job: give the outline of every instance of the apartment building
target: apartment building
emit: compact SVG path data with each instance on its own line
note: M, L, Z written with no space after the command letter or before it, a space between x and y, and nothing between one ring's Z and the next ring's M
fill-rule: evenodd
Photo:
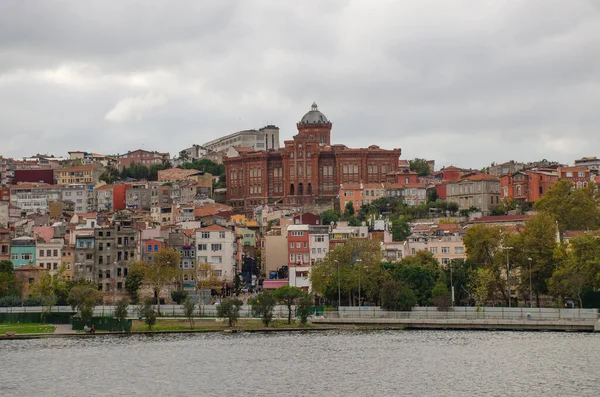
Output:
M84 165L58 168L56 171L56 177L57 183L61 185L74 184L89 184L94 185L99 182L99 178L105 168L99 164L91 164L89 165Z
M10 189L10 200L11 204L26 212L36 212L45 213L49 211L50 203L58 201L62 199L62 187L57 185L41 184L26 184L13 185Z
M38 242L36 247L37 251L36 261L36 265L41 268L47 269L51 275L57 273L62 263L62 252L64 245L64 239L60 238L54 238L47 242Z
M557 172L549 170L524 170L509 174L504 175L500 178L501 194L501 199L508 198L512 198L520 202L534 202L544 195L559 179Z
M219 225L215 224L195 230L196 251L197 264L210 263L214 268L215 276L227 282L232 282L239 269L238 240L233 230Z
M133 227L132 221L127 219L116 219L111 227L99 228L94 229L94 272L93 270L94 279L98 286L98 290L108 295L126 294L125 285L126 278L132 264L138 259L137 254L138 250L137 237L138 232Z
M170 156L169 153L163 153L155 151L150 151L139 149L134 151L130 151L122 155L118 156L118 160L119 170L122 170L123 168L127 168L133 164L139 164L144 166L149 167L153 165L160 165L170 160Z
M97 207L96 200L96 195L94 191L94 185L88 184L68 184L62 186L62 200L66 207L66 208L78 213L86 213L96 211Z
M240 131L209 141L202 145L207 150L210 152L226 152L229 148L240 147L249 147L257 151L272 150L276 150L280 148L279 143L279 128L273 125L269 125L257 130L253 129Z
M557 170L560 180L565 179L571 181L577 189L584 187L587 187L590 182L590 170L584 167L559 167Z

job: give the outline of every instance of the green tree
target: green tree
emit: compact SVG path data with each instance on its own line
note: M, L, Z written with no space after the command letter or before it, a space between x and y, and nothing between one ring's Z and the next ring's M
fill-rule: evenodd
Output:
M338 212L334 210L326 210L320 214L323 226L324 225L330 225L332 221L333 222L338 222L340 218L340 216Z
M488 300L489 301L492 293L492 289L495 288L495 277L490 269L478 268L472 275L469 286L471 291L471 296L477 308L484 306Z
M298 300L304 292L300 288L292 286L282 286L275 290L273 294L276 300L282 304L287 306L288 310L288 324L291 324L292 310L292 306L295 305Z
M123 331L125 331L127 327L126 323L128 315L129 298L124 297L118 301L114 312L114 316L119 322L121 326Z
M312 308L314 305L314 297L310 294L303 292L298 300L297 309L296 311L302 325L306 325L308 318L312 312Z
M410 228L407 222L402 217L392 222L392 226L391 230L393 239L393 241L404 241L411 233Z
M270 291L264 291L256 297L252 306L252 315L260 317L264 325L268 327L273 317L273 311L277 301L273 295Z
M160 294L163 288L173 283L178 273L180 261L180 253L176 250L172 248L163 248L155 254L152 261L148 263L144 262L138 262L133 266L137 271L141 271L144 276L144 280L152 289L157 300L157 311L160 315Z
M499 294L506 303L508 299L506 284L506 259L503 247L514 247L510 250L509 255L522 255L523 251L522 241L519 241L518 236L504 235L499 227L482 224L478 224L468 229L463 239L466 250L467 258L475 263L477 267L489 270L494 281L489 286L491 290L490 295ZM511 262L515 262L513 257Z
M433 303L437 306L438 310L443 311L448 311L452 304L451 300L451 296L449 291L445 283L440 281L434 287L432 291L432 295Z
M437 278L437 272L432 269L423 266L407 265L400 265L396 271L395 278L412 288L420 305L425 306L431 302L431 293Z
M523 255L520 260L521 269L520 273L521 291L524 296L529 296L529 277L531 274L532 293L535 294L538 306L540 303L540 295L548 294L548 281L556 267L556 262L554 258L554 253L557 248L554 219L549 213L543 212L539 212L536 216L531 218L526 221L524 231L519 235L522 239L522 245L524 249Z
M190 323L190 329L193 329L194 325L194 317L195 307L196 305L194 301L188 296L186 296L182 302L182 307L184 314Z
M12 262L8 260L0 261L0 297L11 296L20 296L20 286L15 274Z
M143 267L139 266L135 266L135 263L130 270L125 283L125 287L130 296L133 303L137 303L139 299L138 292L143 283L144 277L144 272Z
M143 303L139 306L139 313L144 319L144 321L148 327L148 330L151 330L156 323L157 319L157 314L154 308L152 302L152 298L148 299L145 299Z
M181 305L188 296L188 292L184 290L175 290L171 291L171 298L176 304Z
M342 297L351 300L352 296L358 292L359 272L361 277L361 288L367 292L375 290L366 288L370 285L374 285L381 276L378 270L381 263L381 249L379 241L351 238L345 244L336 246L333 250L329 251L323 260L315 263L311 268L310 277L312 286L315 293L330 300L338 300L338 284ZM375 300L376 296L368 294L363 296L368 299Z
M88 324L93 316L93 310L95 306L101 302L102 298L101 294L97 290L90 286L80 285L72 288L68 297L68 304L73 308L71 309L76 310L84 324Z
M237 322L239 318L239 312L243 302L236 298L231 297L224 300L218 305L217 310L217 314L219 318L227 318L228 320L229 327L233 327Z
M402 282L397 280L386 280L382 286L381 293L381 305L384 310L395 311L410 311L417 303L417 299L413 290L408 286Z
M409 161L410 166L410 170L413 171L417 172L419 176L426 176L430 174L431 173L431 169L427 161L427 160L420 158L416 158L414 159Z
M585 188L573 189L573 183L567 180L561 180L551 188L534 204L534 208L539 211L544 211L548 213L557 221L559 229L561 233L567 230L594 230L600 228L600 195L594 183Z
M355 210L352 201L350 201L345 205L344 218L347 219L352 218L355 214Z

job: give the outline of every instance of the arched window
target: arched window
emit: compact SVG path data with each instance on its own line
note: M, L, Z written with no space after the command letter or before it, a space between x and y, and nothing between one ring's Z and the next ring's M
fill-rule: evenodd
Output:
M303 183L299 183L298 188L298 195L301 196L304 194L303 189Z
M312 184L310 183L308 183L307 189L307 193L310 197L313 194L312 189Z
M295 191L294 184L291 184L290 187L290 195L294 195L295 193Z

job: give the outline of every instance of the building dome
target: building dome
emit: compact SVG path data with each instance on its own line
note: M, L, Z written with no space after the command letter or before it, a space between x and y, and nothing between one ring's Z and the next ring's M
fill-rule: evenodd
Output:
M314 101L312 105L310 111L305 114L301 119L300 124L324 124L329 122L325 115L318 110L317 104Z

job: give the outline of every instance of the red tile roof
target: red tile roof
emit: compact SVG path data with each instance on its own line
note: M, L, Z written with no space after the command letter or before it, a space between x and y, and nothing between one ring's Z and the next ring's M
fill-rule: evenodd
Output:
M197 230L201 231L230 231L232 230L219 225L213 224L214 225L207 226Z
M487 174L476 174L467 177L463 179L465 179L473 181L477 181L490 180L499 181L499 178L495 176Z

